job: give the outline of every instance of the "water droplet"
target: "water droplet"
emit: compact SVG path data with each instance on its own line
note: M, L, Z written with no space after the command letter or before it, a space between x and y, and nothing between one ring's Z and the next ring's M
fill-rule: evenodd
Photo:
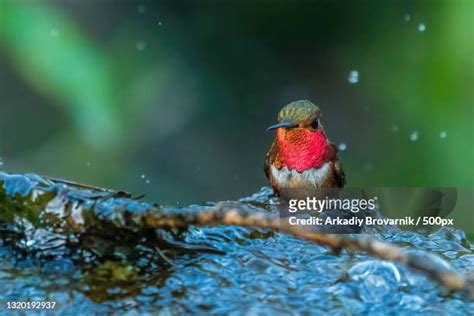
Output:
M414 142L418 140L419 136L419 135L418 131L413 131L410 136L410 140Z
M139 41L136 43L136 47L138 51L142 51L147 47L147 43L143 41Z
M144 175L143 173L141 176L142 179L145 179L146 177L145 173Z
M426 27L424 23L419 23L418 26L418 31L423 32L426 30Z
M348 83L355 84L359 82L359 72L355 70L353 70L351 71L350 72L347 80L350 82Z
M392 126L392 131L394 132L398 132L399 130L399 126L395 124L393 125Z
M158 23L158 26L162 26L162 22L160 20Z
M439 135L441 139L442 137L443 139L447 137L447 132L445 131L441 131Z
M147 179L145 182L147 183L145 184L150 184L151 182L151 181Z
M4 162L3 164L3 159L4 158L0 157L0 170L4 169L3 168Z
M138 5L137 8L138 13L143 14L145 13L146 9L147 8L143 5Z
M50 36L53 37L58 37L59 35L59 30L55 28L52 28L50 31Z
M88 161L86 164L87 167L90 167L91 165L90 161L89 163Z
M338 147L339 149L339 150L343 151L346 150L347 147L345 143L340 143Z
M411 20L411 18L410 14L405 14L404 16L404 20L407 22Z

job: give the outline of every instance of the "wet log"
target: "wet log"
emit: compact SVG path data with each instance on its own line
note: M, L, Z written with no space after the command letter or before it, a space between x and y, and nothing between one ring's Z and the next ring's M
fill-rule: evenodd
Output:
M61 230L71 232L83 232L90 227L110 227L137 232L153 229L178 230L185 230L191 226L211 226L232 225L278 231L302 239L326 246L337 252L343 251L354 252L360 251L381 259L399 262L426 274L450 291L465 291L470 298L474 298L474 275L464 276L454 270L450 264L436 255L428 252L408 249L364 235L339 235L305 230L281 220L277 214L250 207L244 203L236 202L222 202L210 207L166 208L138 201L130 193L99 188L68 181L33 175L12 175L0 172L0 224L10 223L16 215L24 217L36 226L56 224L52 220L56 215L61 222ZM54 216L48 213L53 209ZM62 212L59 216L58 209Z

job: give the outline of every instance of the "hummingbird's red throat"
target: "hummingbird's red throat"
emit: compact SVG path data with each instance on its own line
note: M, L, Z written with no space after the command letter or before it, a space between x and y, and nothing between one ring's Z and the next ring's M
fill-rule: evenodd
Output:
M291 169L296 169L299 173L312 168L321 168L330 158L332 150L323 131L318 130L316 131L304 128L291 128L293 129L278 128L277 133L277 137L278 145L283 162L283 165Z

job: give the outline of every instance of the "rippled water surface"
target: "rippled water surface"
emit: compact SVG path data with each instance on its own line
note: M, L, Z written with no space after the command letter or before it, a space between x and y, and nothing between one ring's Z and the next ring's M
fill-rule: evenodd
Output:
M67 185L58 185L34 176L14 176L0 174L4 189L0 196L1 223L0 272L1 301L46 300L58 302L55 311L69 314L123 312L142 312L197 313L267 315L331 312L337 314L363 313L380 314L394 313L436 315L465 315L474 313L474 304L461 293L450 293L421 273L397 263L379 260L364 254L333 253L325 247L271 231L233 227L192 228L184 232L174 232L139 228L123 229L124 219L112 212L121 206L137 213L144 212L150 205L136 201L125 195L109 197L107 192L94 192ZM448 260L460 273L467 273L473 269L474 257L472 248L461 231L443 229L429 235L408 232L378 236L383 240L436 253ZM256 194L240 201L258 209L273 212L278 201L270 197L270 189L263 189ZM83 207L94 207L100 210L104 220L90 219L79 211ZM189 208L206 209L214 204L189 206Z

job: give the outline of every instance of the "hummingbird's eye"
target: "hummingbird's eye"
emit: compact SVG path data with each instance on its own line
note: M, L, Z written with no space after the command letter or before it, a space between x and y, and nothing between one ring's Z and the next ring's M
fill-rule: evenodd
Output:
M315 119L311 124L311 128L313 129L317 129L318 128L320 124L319 123L319 119Z

